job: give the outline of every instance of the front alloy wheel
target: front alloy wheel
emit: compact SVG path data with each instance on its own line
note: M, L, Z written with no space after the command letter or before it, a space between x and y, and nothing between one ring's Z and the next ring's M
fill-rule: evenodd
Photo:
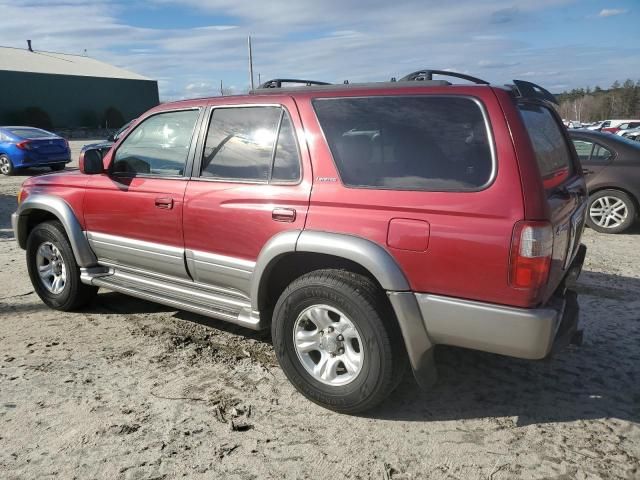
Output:
M52 243L47 241L38 246L36 257L36 264L41 283L47 291L53 294L60 294L64 289L67 277L64 259L59 249Z
M89 303L97 292L97 287L86 285L80 282L80 270L77 264L70 244L63 226L57 221L48 221L36 225L31 231L27 239L26 252L28 272L35 291L45 304L54 309L66 311L73 310Z

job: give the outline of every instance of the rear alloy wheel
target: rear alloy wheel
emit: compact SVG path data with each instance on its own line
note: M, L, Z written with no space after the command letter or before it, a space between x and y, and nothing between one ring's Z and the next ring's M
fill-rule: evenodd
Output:
M343 413L355 413L370 409L386 398L401 380L408 362L401 335L394 315L383 291L367 277L343 270L315 270L296 279L284 290L275 307L272 324L272 340L278 360L286 376L303 395L321 406Z
M11 175L14 171L14 167L13 164L7 155L1 153L0 158L0 173L7 176Z
M628 229L633 223L636 217L636 208L634 202L626 193L616 190L603 190L598 192L590 197L587 224L593 229L602 233L620 233Z

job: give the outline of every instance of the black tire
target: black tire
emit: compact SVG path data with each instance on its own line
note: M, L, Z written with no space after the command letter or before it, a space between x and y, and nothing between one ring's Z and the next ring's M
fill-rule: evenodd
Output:
M1 173L6 176L10 176L11 175L15 172L15 168L10 158L5 154L0 154L0 173Z
M612 189L608 189L599 191L590 196L587 217L587 225L594 230L603 233L609 233L613 234L622 233L632 226L636 219L637 211L636 205L634 201L629 195L624 192ZM616 224L610 223L616 226L606 226L607 222L602 220L603 217L599 215L600 210L599 207L606 201L602 199L608 199L608 203L612 206L614 201L619 201L623 203L626 210L626 216L624 220ZM599 219L601 224L598 224Z
M36 225L28 236L26 252L27 265L30 278L35 291L45 304L56 310L69 311L79 308L91 302L97 293L98 288L80 283L80 271L63 227L58 221L48 221ZM66 279L63 289L58 294L48 290L38 272L37 257L39 247L47 242L53 244L59 252L64 264L66 275Z
M386 398L401 381L408 362L399 328L384 292L367 277L347 271L328 269L311 272L298 278L285 289L275 306L272 325L272 337L276 355L285 374L297 390L310 400L326 408L343 413L356 413L370 409ZM328 385L318 380L307 370L298 356L294 342L294 327L299 315L313 305L325 305L343 312L356 328L362 340L363 359L359 373L346 385Z
M61 171L65 169L66 165L65 163L59 163L61 164L56 164L50 165L51 170L54 171Z

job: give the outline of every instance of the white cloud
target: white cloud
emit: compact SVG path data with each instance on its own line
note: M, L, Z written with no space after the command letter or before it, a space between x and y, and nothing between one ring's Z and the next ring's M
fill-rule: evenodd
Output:
M622 79L640 70L640 59L633 49L560 45L552 49L543 49L525 42L520 32L541 28L532 19L546 8L570 3L575 0L486 0L479 7L477 0L460 0L450 3L439 0L407 0L403 2L372 0L364 8L361 0L288 1L280 0L146 0L135 3L136 13L144 13L144 8L178 7L201 15L205 26L207 18L215 18L211 25L194 28L138 27L129 17L129 3L104 0L46 0L46 9L37 0L0 0L3 22L0 32L0 45L24 47L26 38L32 38L36 49L81 53L85 49L94 57L158 80L162 100L218 94L220 80L242 92L248 87L246 36L252 33L254 41L254 72L262 74L262 81L276 77L312 78L328 81L373 81L399 77L423 67L446 68L503 83L515 78L524 70L530 80L543 85L608 85L616 78Z
M598 15L598 16L603 17L607 17L619 15L628 13L628 10L624 9L602 9Z

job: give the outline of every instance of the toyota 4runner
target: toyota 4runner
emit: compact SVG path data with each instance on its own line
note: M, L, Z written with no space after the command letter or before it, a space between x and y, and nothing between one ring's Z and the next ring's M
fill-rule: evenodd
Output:
M586 254L580 240L585 220L586 188L576 154L552 105L553 96L537 85L519 80L503 88L466 75L426 69L391 82L333 85L310 81L272 80L246 95L182 101L160 105L140 117L104 156L89 148L81 154L79 170L25 180L12 221L17 241L26 251L27 269L36 292L49 307L65 311L86 305L101 287L256 329L270 328L276 355L288 379L310 400L337 411L356 412L370 408L386 397L398 383L408 362L420 386L430 386L434 378L433 347L440 343L528 359L541 359L568 342L579 343L577 294L572 290ZM455 84L433 78L433 74L462 78L472 84Z

